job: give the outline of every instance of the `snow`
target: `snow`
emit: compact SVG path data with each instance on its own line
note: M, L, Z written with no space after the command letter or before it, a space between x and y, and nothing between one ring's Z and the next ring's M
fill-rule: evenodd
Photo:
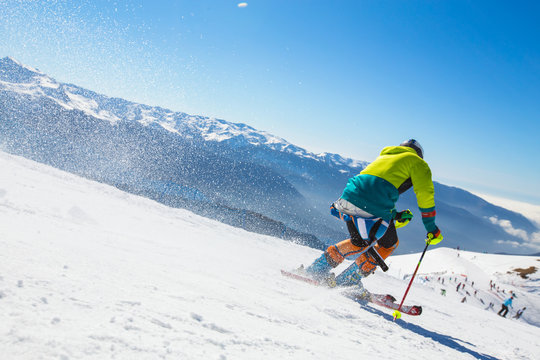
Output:
M86 114L102 120L107 120L113 123L121 120L109 112L105 110L100 110L99 105L95 100L84 97L84 96L71 93L68 91L64 91L70 101L66 103L57 100L57 104L58 103L64 106L69 109L77 109L84 112Z
M6 56L8 57L4 58L14 63L18 66L31 72L33 72L37 74L44 75L44 74L37 69L26 65L20 62L14 58L10 56Z
M43 76L38 79L39 83L39 86L43 88L58 89L60 86L61 85L52 79L46 76Z
M158 203L21 158L0 152L0 318L0 352L5 359L339 359L365 358L388 359L535 359L540 353L538 318L539 310L538 273L527 280L505 272L515 266L540 265L538 258L477 254L439 247L427 252L421 267L419 281L414 283L405 303L422 304L424 311L420 317L405 317L393 323L390 310L372 305L362 306L340 295L338 290L319 288L280 276L278 271L312 261L321 252L275 238L251 233L201 217L186 210L169 208ZM450 279L457 273L468 276L466 291L472 289L471 280L487 297L490 280L518 294L513 310L529 305L521 320L496 316L501 301L497 300L494 310L486 309L471 295L466 303L460 303L463 293L458 293ZM420 254L391 257L389 273L376 273L365 280L366 288L376 292L392 292L399 300L408 284L403 276L412 273ZM442 286L448 287L447 296L439 295ZM437 280L440 276L447 277L444 286Z
M15 84L0 80L0 89L4 89L7 91L11 91L16 92L20 94L34 96L34 97L41 96L41 92L36 91L35 87L31 84L25 84L23 83L19 84Z

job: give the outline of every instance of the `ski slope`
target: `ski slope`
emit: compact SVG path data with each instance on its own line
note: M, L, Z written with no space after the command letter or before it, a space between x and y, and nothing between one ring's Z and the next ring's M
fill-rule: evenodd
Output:
M413 285L406 302L421 304L425 310L420 317L405 317L393 323L390 310L371 305L362 306L340 295L339 291L315 287L280 276L278 270L308 263L321 252L275 238L251 233L204 218L185 210L168 208L155 202L18 157L0 152L0 350L1 359L340 359L366 358L387 359L537 359L540 349L538 273L526 280L505 272L507 268L540 265L537 258L477 254L440 248L429 251L420 269L422 277ZM528 306L521 319L501 318L470 296L466 303L460 303L464 293L456 292L451 277L467 275L469 285L474 280L483 297L500 295L489 290L489 279L518 295L513 309ZM390 292L400 300L407 284L404 278L414 270L419 254L391 257L389 273L377 273L364 280L368 289L378 292ZM447 297L439 294L442 286L447 286ZM437 279L447 277L444 285Z

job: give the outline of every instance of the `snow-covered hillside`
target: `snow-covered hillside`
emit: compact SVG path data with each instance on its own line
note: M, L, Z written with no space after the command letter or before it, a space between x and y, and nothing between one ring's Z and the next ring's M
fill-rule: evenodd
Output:
M504 272L509 268L538 263L536 258L495 256L461 252L459 259L455 250L439 248L428 252L420 271L426 283L415 283L406 302L422 304L425 310L420 317L405 317L393 323L390 311L373 305L363 307L333 290L312 287L280 276L279 269L306 263L318 255L318 251L270 237L250 233L196 215L185 210L175 209L11 155L0 153L0 314L0 351L3 359L277 359L344 359L373 357L379 359L533 359L540 353L539 328L528 323L539 322L538 274L526 282ZM493 310L485 310L471 299L462 304L449 278L458 273L466 274L484 294L490 279L502 288L519 293L514 308L528 306L521 320L499 318ZM400 298L407 284L401 277L412 272L419 254L392 257L389 274L376 273L366 280L366 287L377 292L390 292ZM446 276L447 297L441 295L437 276Z
M521 320L540 328L540 271L540 257L485 254L446 248L436 248L428 253L423 261L422 266L419 272L417 282L439 293L444 289L447 296L461 301L465 298L466 303L478 308L491 311L489 304L493 304L496 311L500 310L500 304L512 294L516 297L513 304L513 314L523 307L527 308ZM392 257L387 262L392 269L388 271L389 275L400 278L408 278L413 270L406 267L418 260L417 254Z

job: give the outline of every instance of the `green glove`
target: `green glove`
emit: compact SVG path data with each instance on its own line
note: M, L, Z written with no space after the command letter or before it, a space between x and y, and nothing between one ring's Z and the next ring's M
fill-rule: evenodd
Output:
M395 221L395 225L396 229L400 228L405 226L412 220L413 216L412 212L408 209L405 210L397 213L394 219Z
M427 243L430 245L436 245L442 241L443 239L443 237L440 230L437 228L436 230L432 232L428 232L427 235L426 243Z

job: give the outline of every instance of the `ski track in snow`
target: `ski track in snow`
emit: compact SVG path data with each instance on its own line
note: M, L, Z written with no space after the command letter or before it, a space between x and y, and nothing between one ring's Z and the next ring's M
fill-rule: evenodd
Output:
M424 311L420 317L405 317L393 323L390 310L371 305L362 306L340 295L338 290L319 288L282 277L278 270L308 263L321 252L275 238L251 233L204 218L182 209L175 209L11 155L0 152L0 336L1 359L346 359L371 357L381 359L533 359L540 354L540 328L526 323L539 317L538 293L520 293L515 309L526 299L530 307L520 320L499 318L493 310L486 310L472 298L465 305L459 302L462 296L448 280L446 298L439 294L440 284L433 280L415 283L406 301L423 305ZM377 292L391 292L399 301L408 283L400 277L416 265L418 254L393 257L389 274L377 273L365 280L367 289ZM428 252L421 270L437 272L437 266L468 264L457 259L452 249L441 249ZM488 279L477 265L465 269L484 286Z

